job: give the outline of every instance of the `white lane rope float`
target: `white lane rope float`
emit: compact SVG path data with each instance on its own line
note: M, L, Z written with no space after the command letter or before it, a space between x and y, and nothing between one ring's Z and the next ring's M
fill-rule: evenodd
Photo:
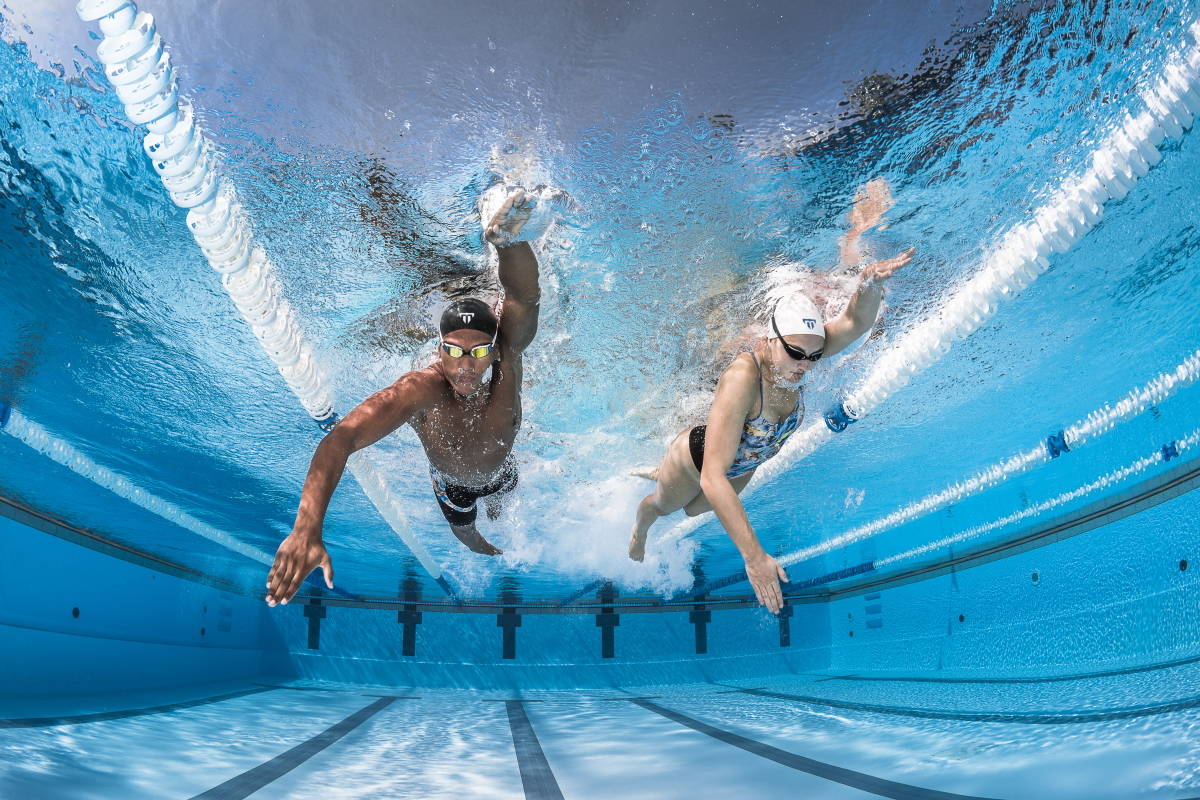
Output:
M814 545L782 556L778 559L782 565L789 566L883 533L988 489L1032 468L1046 463L1083 445L1166 400L1179 390L1195 383L1200 376L1200 348L1173 368L1159 374L1145 384L1130 391L1114 403L1106 403L1075 423L1032 447L1000 460L970 477L904 506L884 516Z
M1200 429L1196 429L1185 436L1168 443L1127 465L1111 471L1088 483L1054 497L986 523L974 526L959 533L917 546L903 552L875 560L874 565L876 569L955 545L1017 522L1037 516L1049 510L1124 481L1145 471L1156 464L1168 462L1195 447L1200 440Z
M231 535L197 519L173 504L147 491L107 468L97 463L67 442L51 434L41 425L28 418L17 409L0 402L0 429L25 445L129 502L205 539L262 564L269 565L274 561L272 556L239 540Z
M876 361L867 377L821 420L792 435L779 454L757 470L745 496L765 485L869 412L950 351L953 340L966 338L994 314L1000 302L1013 299L1050 268L1049 255L1066 253L1102 220L1106 202L1122 200L1162 157L1158 147L1165 138L1180 138L1200 112L1200 20L1187 28L1193 42L1168 60L1158 80L1138 96L1144 109L1134 117L1129 111L1091 154L1091 168L1063 182L1054 194L1024 222L1007 231L987 257L978 273L950 295L939 311L912 328ZM678 523L659 540L662 545L678 539L706 522L699 516ZM1090 436L1087 425L1078 432Z
M1196 446L1200 439L1200 429L1195 429L1184 437L1167 442L1152 453L1142 457L1127 465L1113 470L1088 483L1041 502L1011 513L987 523L977 525L955 534L915 546L905 551L882 558L869 560L820 575L782 584L785 593L826 584L875 571L896 563L979 537L987 533L1042 514L1049 510L1122 482L1160 463L1166 464ZM746 580L746 572L742 570L712 581L673 598L677 601L702 597L714 591ZM781 564L789 565L817 556L833 548L823 548L823 544L778 559ZM850 543L839 538L834 547L842 547ZM583 594L581 591L564 602L571 602Z
M263 249L256 244L248 215L231 181L220 174L218 152L199 127L191 104L179 95L174 68L151 14L141 11L129 0L79 0L75 8L82 21L97 23L103 35L96 54L130 121L149 129L142 146L174 204L188 210L186 224L211 267L221 275L220 282L266 353L308 414L327 432L337 422L328 377L303 334L294 311L283 297L276 270ZM458 596L446 573L412 531L398 499L388 487L381 470L370 454L358 453L347 467L374 506L438 585L451 597Z

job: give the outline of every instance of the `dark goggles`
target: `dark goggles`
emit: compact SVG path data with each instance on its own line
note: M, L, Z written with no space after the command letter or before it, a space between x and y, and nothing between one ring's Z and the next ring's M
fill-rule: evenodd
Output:
M441 349L452 358L460 358L468 354L473 358L482 358L491 354L495 348L496 344L494 340L490 343L485 345L479 345L469 349L443 341L441 343Z
M781 345L789 357L797 361L807 361L816 362L823 356L823 350L817 350L810 354L801 349L787 343L780 332L773 316L772 318L772 327Z

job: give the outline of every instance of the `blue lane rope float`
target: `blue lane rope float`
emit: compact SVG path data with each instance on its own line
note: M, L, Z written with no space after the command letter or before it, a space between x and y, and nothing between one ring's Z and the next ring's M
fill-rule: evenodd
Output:
M1196 429L1185 436L1167 443L1151 453L1125 466L1110 471L1084 485L986 523L974 526L958 533L916 546L900 553L866 562L797 583L781 583L784 592L827 583L890 566L896 563L977 538L987 533L1042 514L1047 511L1124 481L1160 463L1165 464L1178 457L1185 451L1200 444L1200 429ZM686 599L745 581L746 577L744 570L739 571L713 581L679 599ZM778 559L782 565L788 560L787 555Z
M220 174L218 150L201 131L190 103L179 95L174 68L151 14L139 10L131 0L79 0L75 8L82 21L97 23L103 36L96 53L130 121L148 128L142 146L174 204L188 210L186 224L211 267L220 274L223 287L292 392L317 425L328 432L339 419L333 409L330 382L311 345L305 339L295 313L283 296L276 270L263 249L256 244L249 217L232 182ZM370 453L356 453L347 467L377 510L439 586L452 597L458 597L448 576L412 531L400 503L383 478L383 472Z
M846 406L844 401L840 401L838 405L826 412L824 419L826 424L830 431L839 433L844 431L848 426L859 420L858 417L852 414Z
M1061 454L1069 452L1071 449L1067 442L1065 431L1060 431L1047 437L1046 442L1046 449L1050 458L1056 458Z
M1200 21L1187 26L1188 41L1167 61L1158 80L1137 96L1143 110L1135 116L1128 111L1091 152L1091 166L1080 174L1064 179L1043 205L1000 237L978 272L947 297L939 309L898 339L875 363L863 381L842 402L848 418L860 419L951 350L953 340L966 338L994 314L1002 301L1012 300L1050 268L1050 256L1067 252L1102 220L1108 201L1121 201L1162 157L1158 148L1166 138L1178 139L1191 127L1200 104ZM759 468L743 495L748 496L829 440L837 430L823 418L794 433L777 456ZM682 537L706 522L703 515L678 523L659 541L666 543Z
M1200 349L1196 349L1174 367L1160 373L1144 384L1135 387L1114 402L1106 402L1070 426L1027 449L1005 457L973 475L906 505L869 523L864 524L817 544L785 555L780 561L786 566L877 535L1003 483L1015 476L1081 447L1113 430L1119 425L1144 413L1200 379Z
M1049 510L1124 481L1160 463L1165 464L1200 443L1200 429L1195 429L1184 437L1175 440L1125 466L1113 470L1088 483L1069 491L987 523L975 526L952 536L924 544L895 555L877 559L877 567L882 567L972 539L1002 527L1037 516Z

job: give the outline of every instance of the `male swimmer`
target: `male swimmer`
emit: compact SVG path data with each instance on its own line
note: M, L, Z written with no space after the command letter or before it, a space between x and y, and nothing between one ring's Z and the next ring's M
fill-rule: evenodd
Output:
M505 293L499 320L488 304L476 298L454 301L443 311L439 327L441 338L437 361L424 369L409 372L350 411L320 442L309 466L292 532L281 543L268 576L266 601L271 605L288 602L310 572L320 566L331 589L334 571L323 541L323 523L329 502L352 452L370 446L408 422L416 432L429 459L434 495L455 536L474 552L491 556L502 552L483 538L475 526L478 499L483 499L490 519L498 518L502 497L515 488L518 479L511 448L521 423L522 353L536 335L540 296L537 259L529 243L515 241L532 210L522 190L517 190L499 209L485 228L484 239L499 250L499 278Z
M759 466L778 453L786 440L801 424L804 413L801 382L809 369L820 359L843 351L874 325L883 297L882 283L910 261L912 248L898 256L865 265L844 313L827 323L817 305L807 295L797 292L781 300L773 311L767 332L750 351L739 354L720 376L707 423L676 435L659 467L646 476L657 480L656 490L640 502L629 545L630 558L643 561L649 527L659 518L683 508L689 517L713 510L743 558L747 575L759 602L775 614L784 605L779 580L788 581L785 571L763 548L751 526L739 496ZM876 179L861 189L850 215L851 229L840 245L843 260L858 254L858 235L878 224L892 201L885 182Z

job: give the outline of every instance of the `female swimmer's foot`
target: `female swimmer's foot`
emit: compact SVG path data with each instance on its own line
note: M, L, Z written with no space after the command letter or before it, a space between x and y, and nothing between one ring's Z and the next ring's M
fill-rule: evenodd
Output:
M646 544L650 527L661 515L655 503L656 494L649 494L639 503L635 523L632 530L629 546L629 556L632 560L640 562L644 560Z
M451 525L452 532L468 549L480 554L492 556L501 554L504 552L483 538L476 528L472 525L460 526Z
M488 242L498 247L505 247L515 242L521 229L529 219L533 210L532 205L526 196L523 189L518 189L506 199L485 228L484 237Z
M646 543L648 531L639 531L635 524L630 538L628 552L631 559L638 562L644 561Z

